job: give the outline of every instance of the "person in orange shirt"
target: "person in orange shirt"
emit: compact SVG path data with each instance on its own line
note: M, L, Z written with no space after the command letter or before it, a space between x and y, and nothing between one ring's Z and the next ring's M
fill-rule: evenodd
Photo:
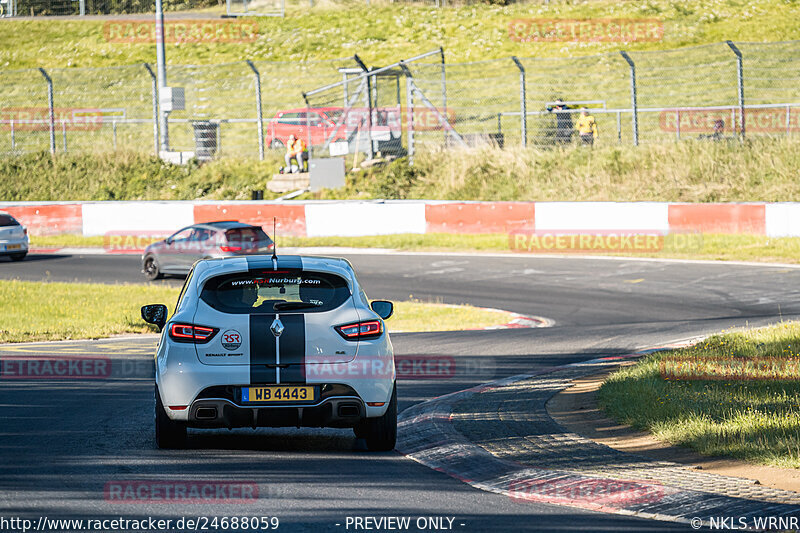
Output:
M285 156L286 169L287 173L291 172L292 159L296 161L298 169L298 172L307 172L308 160L309 156L308 149L305 142L293 134L289 136L287 144L287 152Z

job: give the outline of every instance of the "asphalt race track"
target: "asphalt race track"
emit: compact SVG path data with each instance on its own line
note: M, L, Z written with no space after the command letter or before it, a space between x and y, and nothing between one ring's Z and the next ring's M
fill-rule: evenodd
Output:
M348 524L347 517L447 517L438 530L473 531L692 531L689 526L583 511L546 504L522 503L476 489L394 453L368 454L349 431L296 429L192 432L188 451L157 451L152 438L153 388L150 369L155 337L0 347L0 356L40 355L99 356L110 359L112 372L102 379L63 380L0 380L0 407L3 421L0 432L0 516L67 518L262 516L280 518L279 531L365 531ZM459 371L444 378L400 381L398 388L401 410L415 403L484 382L545 367L668 343L737 326L760 325L800 316L800 269L775 266L510 256L506 257L410 254L384 255L348 254L370 297L402 300L411 297L448 303L468 303L546 317L556 321L552 328L392 335L396 353L453 356ZM20 264L0 259L0 278L50 281L143 282L137 256L32 255ZM258 486L258 498L241 503L120 503L109 496L108 485L129 480L174 481L235 481ZM159 282L180 285L180 279Z

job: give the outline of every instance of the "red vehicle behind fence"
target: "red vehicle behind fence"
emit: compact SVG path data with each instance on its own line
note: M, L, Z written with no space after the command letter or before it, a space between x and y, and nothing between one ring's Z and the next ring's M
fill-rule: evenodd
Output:
M322 107L320 108L301 108L279 111L269 123L265 137L266 145L274 149L281 149L286 146L289 136L293 134L314 146L323 146L329 139L330 142L345 141L355 142L360 128L362 136L358 145L364 145L367 141L367 119L369 114L367 108L350 108L346 111L341 107ZM399 107L382 107L372 109L371 137L375 141L388 141L401 138L401 115Z

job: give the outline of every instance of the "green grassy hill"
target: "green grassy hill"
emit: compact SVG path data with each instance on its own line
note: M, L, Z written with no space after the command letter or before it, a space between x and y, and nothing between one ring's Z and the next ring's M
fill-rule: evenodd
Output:
M760 42L800 39L800 26L797 22L800 3L796 0L594 0L582 2L523 3L507 6L477 5L439 9L415 5L375 3L368 7L363 2L329 3L308 10L306 2L288 11L286 18L253 18L259 26L259 36L254 42L237 44L171 44L166 47L170 64L207 64L248 59L289 61L345 57L357 52L370 65L380 65L439 46L445 47L448 61L472 61L511 56L558 57L584 55L624 48L631 50L658 50L731 40ZM39 67L86 67L120 65L154 61L155 47L151 44L118 44L105 42L102 20L41 20L0 20L0 69L13 69ZM509 37L509 22L519 18L606 18L610 17L662 19L664 23L664 35L662 41L635 43L546 43L516 42ZM208 17L218 16L212 11Z
M596 147L592 149L576 146L566 150L520 151L490 149L419 154L412 168L402 159L387 166L349 174L345 188L305 194L298 199L434 199L459 200L596 201L667 201L690 202L800 201L800 181L796 178L800 162L800 139L783 139L725 143L687 141L683 143ZM229 157L200 166L173 166L147 155L120 152L97 155L59 155L54 158L45 153L0 159L0 201L47 200L134 200L249 199L253 189L264 189L279 161L274 158L263 162ZM266 190L265 199L279 196Z
M520 144L519 118L499 114L518 111L518 71L508 56L519 55L527 71L528 111L539 111L556 96L579 101L601 101L613 109L630 107L629 68L616 50L626 48L636 60L640 108L737 105L735 57L723 40L735 39L744 53L747 104L787 103L800 101L800 42L775 42L800 38L798 0L624 1L597 0L551 4L477 5L439 9L415 5L381 4L368 7L356 2L289 9L287 18L253 17L245 21L259 25L258 39L244 43L167 44L169 84L186 88L187 111L173 113L172 141L175 149L192 150L191 127L184 121L213 118L231 120L221 128L222 156L251 157L258 153L254 123L255 111L252 73L243 60L252 59L261 73L263 113L269 119L277 110L305 106L300 93L342 79L336 67L356 65L351 59L338 59L357 53L370 65L380 65L443 45L447 61L447 99L460 133L494 133L501 129L509 146ZM65 131L69 151L107 150L116 144L128 150L151 151L151 79L140 63L155 61L155 45L106 42L104 28L111 20L0 20L0 90L0 108L22 109L46 106L46 86L35 66L45 66L54 80L56 108L124 109L129 122L114 130L108 120L96 131ZM509 35L512 21L522 19L599 19L615 17L663 20L664 38L655 42L616 43L520 42ZM632 120L630 114L598 114L603 142L631 143ZM670 141L676 137L669 125L677 117L640 113L640 134L642 141ZM438 56L426 64L414 63L411 68L419 86L438 106L440 83ZM16 131L16 150L37 151L47 147L47 132ZM541 137L553 117L528 117L529 137ZM312 106L341 105L339 88L311 101ZM440 132L418 132L417 143L442 141ZM785 121L777 110L769 134L783 134ZM9 127L0 130L0 152L12 146ZM382 90L379 105L395 105L392 87ZM735 117L726 115L729 134ZM800 124L800 115L795 109L792 121ZM770 41L768 45L743 41Z
M141 62L155 62L155 45L106 42L103 20L0 20L0 108L46 108L46 85L36 66L46 67L54 80L56 108L124 108L129 122L113 128L108 119L96 130L56 132L59 153L66 138L68 155L51 159L35 152L48 149L47 131L0 131L0 153L11 147L34 155L8 159L0 166L1 200L249 198L250 189L263 189L265 181L280 165L281 153L269 151L265 163L251 161L258 154L252 74L243 59L253 59L261 74L265 119L282 109L304 105L299 92L341 79L335 67L355 64L346 58L356 53L369 65L380 65L443 45L446 56L448 109L456 113L455 128L461 133L491 133L502 127L506 148L520 146L520 120L510 115L498 120L498 113L519 110L518 72L508 56L521 56L528 73L528 111L540 110L556 95L583 100L604 100L610 109L630 106L628 66L615 51L626 48L637 61L639 107L737 105L735 58L723 40L737 40L744 54L747 104L800 102L800 42L784 42L800 38L800 0L594 0L548 4L480 5L443 8L401 4L327 3L309 10L305 2L288 10L287 18L249 18L259 26L258 39L247 43L167 44L169 84L186 87L187 111L172 113L170 133L173 149L194 149L189 120L208 118L234 119L221 127L221 160L196 170L168 167L144 154L153 151L151 81ZM407 198L737 201L742 200L800 200L796 187L798 109L793 110L789 139L717 146L696 142L698 131L684 132L677 145L675 132L663 124L675 118L654 113L639 113L640 140L665 144L660 146L632 148L630 114L597 114L601 135L595 150L469 152L440 154L441 131L416 132L420 153L415 171L397 164L390 170L353 176L347 189L326 196ZM519 42L508 35L513 19L615 18L663 20L664 38L655 42L621 43ZM438 106L439 67L435 56L432 63L411 65L418 83ZM787 135L781 108L769 128L748 128L748 136ZM551 125L552 115L527 120L530 141ZM312 106L341 102L338 89L313 102ZM394 90L381 90L381 98L393 98ZM734 121L726 116L728 137ZM103 152L96 157L74 154ZM222 12L211 8L209 19Z

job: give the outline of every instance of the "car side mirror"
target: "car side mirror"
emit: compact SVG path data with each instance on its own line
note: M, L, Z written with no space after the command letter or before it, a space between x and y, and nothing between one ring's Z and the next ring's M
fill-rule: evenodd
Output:
M163 330L167 319L167 307L162 304L149 304L151 305L146 305L141 308L141 316L145 322L156 325L159 329L159 331Z
M385 320L391 317L393 313L393 303L389 301L383 300L376 300L371 303L371 307L373 311L379 315L383 320Z
M174 242L173 241L172 237L168 237L165 239L165 243L168 245L170 245Z

